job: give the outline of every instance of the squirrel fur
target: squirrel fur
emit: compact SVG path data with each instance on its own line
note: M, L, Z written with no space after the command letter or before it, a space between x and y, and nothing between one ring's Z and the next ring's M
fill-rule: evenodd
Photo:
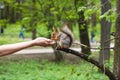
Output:
M71 47L71 46L73 42L73 35L71 31L66 24L64 24L60 31L59 31L57 27L54 27L54 29L51 35L51 39L56 41L58 44L58 46L56 47L61 48L67 48Z

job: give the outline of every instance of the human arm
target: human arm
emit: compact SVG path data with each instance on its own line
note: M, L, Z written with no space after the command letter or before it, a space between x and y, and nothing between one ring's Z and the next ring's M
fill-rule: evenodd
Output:
M11 44L0 46L0 56L2 56L14 53L15 52L20 51L20 50L34 46L41 46L45 47L48 46L52 46L55 42L49 39L45 38L37 38L37 39L29 41L17 43L15 44Z

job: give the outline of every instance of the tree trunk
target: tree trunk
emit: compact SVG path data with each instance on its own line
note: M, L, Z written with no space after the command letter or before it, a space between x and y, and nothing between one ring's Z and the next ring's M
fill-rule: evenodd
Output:
M57 60L58 62L63 60L63 56L62 52L54 49L55 58L56 62Z
M94 28L96 26L97 22L97 15L95 11L91 16L91 20L90 18L92 26ZM95 6L95 3L93 2L90 4L93 6Z
M91 21L93 29L95 27L97 22L96 17L96 13L93 13L91 16Z
M16 1L18 4L16 8L16 20L21 20L22 18L22 10L20 10L20 7L22 3L22 0L16 0Z
M114 73L117 80L120 80L120 0L117 0L117 4L116 2L117 6L117 13L116 26L116 32L115 35L116 33L115 37L116 37L115 43L115 47L114 60Z
M9 19L10 14L9 5L8 3L4 1L5 7L3 13L4 19Z
M4 12L3 14L4 10L5 9L1 9L0 12L1 10L0 15L0 19L4 19Z
M36 38L36 28L33 28L32 31L32 40Z
M109 22L105 19L107 18L103 18L101 21L101 48L102 48L104 48L102 49L100 51L100 56L99 60L101 64L104 64L106 61L107 59L109 62L110 54L110 50L108 49L104 49L106 46L107 47L109 48L110 46L110 41L109 42L106 40L110 40L110 33L111 26L111 22ZM110 9L111 9L111 5L109 1L105 4L105 5L103 4L107 1L105 0L101 0L101 5L103 5L105 6L102 6L102 15ZM106 43L106 41L107 41L107 42Z
M36 38L37 37L36 34L37 33L36 28L37 24L35 23L36 19L35 18L35 14L34 16L35 12L34 12L36 8L35 4L36 6L36 0L32 0L31 13L32 13L31 18L30 26L32 29L32 40Z
M75 10L76 8L76 13L77 13L79 17L78 21L79 33L80 42L83 44L88 46L89 47L90 47L90 45L88 33L87 23L84 18L84 11L83 10L79 11L77 11L78 9L78 7L83 6L84 6L85 3L86 5L86 0L82 1L76 0L74 0ZM91 53L90 48L85 48L87 47L81 46L83 54L84 53L90 54Z
M16 8L12 7L10 13L10 20L9 18L10 22L10 23L14 23L16 20L16 16L15 18L16 12L15 14L15 9Z
M88 33L88 29L86 21L84 19L84 11L81 11L77 14L79 15L78 26L79 24L79 29L80 41L81 43L88 46L89 48L90 46L90 45ZM83 46L81 47L82 49L82 53L85 53L90 54L91 53L90 49Z

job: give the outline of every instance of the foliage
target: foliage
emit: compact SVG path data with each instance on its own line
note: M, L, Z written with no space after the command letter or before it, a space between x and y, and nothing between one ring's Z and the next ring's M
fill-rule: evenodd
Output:
M14 38L9 37L11 36L7 36L5 37L1 36L0 41L0 45L10 44L18 42L22 42L23 40L22 39Z
M7 24L8 21L6 19L2 19L1 21L0 19L0 26L5 26L3 25Z
M37 27L37 35L40 37L48 37L49 35L49 33L50 35L52 31L49 30L48 32L47 23L45 24L38 24Z
M115 11L111 9L111 10L108 11L99 17L99 19L107 18L105 19L110 22L115 22L116 15L117 14L113 12Z
M6 7L8 4L10 8L10 11L12 11L12 8L15 8L16 13L15 17L17 14L18 13L22 15L22 17L21 19L16 21L17 22L19 22L19 24L26 25L26 29L31 32L32 28L38 28L34 25L37 24L44 24L48 23L47 24L46 26L48 27L49 25L54 26L61 26L62 23L60 22L68 21L72 21L72 23L76 22L78 19L78 17L77 12L81 12L79 11L84 10L85 19L89 21L90 19L91 21L91 15L95 13L96 13L97 18L97 22L98 21L102 18L106 17L107 20L114 22L115 20L116 14L113 12L115 11L114 7L109 11L102 15L100 15L101 13L101 6L105 6L103 5L101 5L99 0L85 0L85 5L81 5L84 4L83 1L78 1L77 5L76 8L77 6L77 11L76 11L74 3L75 3L75 0L49 0L51 1L47 0L24 0L26 1L20 0L21 2L22 3L18 3L18 1L14 0L5 0L6 4L5 2ZM111 1L112 5L115 6L114 4L115 0ZM11 5L14 4L16 5ZM109 14L110 12L110 16ZM31 24L33 25L30 25Z

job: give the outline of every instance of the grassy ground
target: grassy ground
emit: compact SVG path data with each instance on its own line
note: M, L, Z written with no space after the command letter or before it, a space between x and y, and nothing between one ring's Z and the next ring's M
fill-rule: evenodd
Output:
M11 61L6 61L0 60L0 80L108 80L108 78L103 74L98 73L98 69L92 65L83 61L79 62L81 63L75 64L70 64L66 62L59 62L61 63L52 62L44 60L43 61L35 60L27 60Z

